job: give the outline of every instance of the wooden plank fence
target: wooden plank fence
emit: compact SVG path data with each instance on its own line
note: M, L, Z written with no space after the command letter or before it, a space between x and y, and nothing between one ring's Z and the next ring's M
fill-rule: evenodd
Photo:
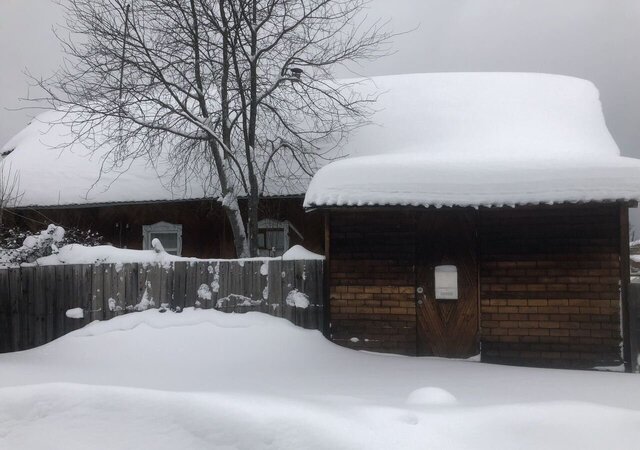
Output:
M323 280L324 260L306 260L288 261L277 259L240 261L230 260L195 262L175 262L161 265L151 264L111 264L43 266L0 269L0 353L23 350L39 346L96 320L107 320L124 313L162 307L175 310L194 307L239 313L257 311L284 318L303 328L323 330ZM85 314L82 319L68 318L66 311L81 307Z
M640 372L640 290L640 283L631 283L629 286L628 299L629 297L629 316L631 341L631 370L636 373Z

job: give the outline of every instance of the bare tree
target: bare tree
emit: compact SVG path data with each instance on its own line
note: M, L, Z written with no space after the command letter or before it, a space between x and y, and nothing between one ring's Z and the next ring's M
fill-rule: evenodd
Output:
M19 173L12 168L10 164L7 164L5 159L0 155L0 226L2 226L5 209L15 207L22 196L22 192L20 190L20 180Z
M73 124L74 135L102 146L107 136L112 160L123 161L133 158L169 158L179 178L205 171L211 191L220 199L232 228L238 257L257 254L258 209L261 196L276 193L285 185L309 176L351 130L365 122L375 97L359 94L355 82L335 80L334 68L383 55L389 36L380 22L370 23L364 12L369 0L64 0L68 22L58 33L69 57L66 65L51 79L38 82L55 108L74 112L66 117ZM245 227L239 205L239 196L246 196L248 222Z

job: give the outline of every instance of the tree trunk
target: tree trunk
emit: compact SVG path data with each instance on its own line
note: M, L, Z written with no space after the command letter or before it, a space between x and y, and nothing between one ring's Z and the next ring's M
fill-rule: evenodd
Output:
M233 235L236 254L237 258L246 258L251 256L249 244L237 198L237 197L230 200L225 200L224 205L225 211L231 227Z
M248 199L248 237L250 252L252 257L258 256L258 231L259 209L259 194L252 184Z

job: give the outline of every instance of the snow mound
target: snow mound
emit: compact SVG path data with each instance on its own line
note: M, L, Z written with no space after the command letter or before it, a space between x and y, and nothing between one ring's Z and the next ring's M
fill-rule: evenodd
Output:
M406 403L410 405L441 406L453 405L457 403L457 400L455 396L446 390L436 387L425 387L412 391L408 397Z
M209 449L350 450L424 449L426 442L430 448L500 450L636 448L640 438L640 377L630 374L531 369L429 358L389 357L345 349L329 343L319 332L297 328L286 320L258 313L226 314L212 310L187 309L181 314L151 310L92 324L34 350L0 355L0 448L27 450ZM414 405L434 404L453 391L460 401L455 408L421 408ZM413 390L416 403L408 404L407 392Z
M300 245L294 245L282 255L282 260L324 260L325 258L323 255L317 254L310 251Z
M108 321L95 321L80 329L66 335L62 339L91 336L97 336L120 331L131 331L140 326L144 326L158 330L177 327L188 327L196 325L209 325L218 328L241 328L262 327L275 324L287 327L286 322L282 324L280 320L268 315L257 313L250 313L234 315L228 314L214 310L208 310L193 308L186 308L180 313L169 311L162 313L156 309L149 309L131 314L122 315Z

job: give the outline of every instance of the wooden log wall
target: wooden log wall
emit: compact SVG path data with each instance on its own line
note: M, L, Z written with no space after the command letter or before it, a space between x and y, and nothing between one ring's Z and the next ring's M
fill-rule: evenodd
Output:
M616 366L622 364L621 345L621 269L619 205L610 205L483 210L480 215L480 281L482 358L486 361L551 366L573 367Z
M415 222L414 213L398 212L394 214L374 214L352 213L332 214L330 223L329 268L331 337L334 342L354 349L414 355L416 351L415 254Z
M285 318L297 325L310 329L323 329L323 260L305 260L289 261L271 259L267 260L236 261L176 262L162 265L148 264L112 264L47 266L0 269L0 353L30 349L42 345L95 320L107 320L121 314L152 308L166 307L171 309L193 307L240 313L258 311ZM81 308L85 314L82 320L66 317L67 310Z

